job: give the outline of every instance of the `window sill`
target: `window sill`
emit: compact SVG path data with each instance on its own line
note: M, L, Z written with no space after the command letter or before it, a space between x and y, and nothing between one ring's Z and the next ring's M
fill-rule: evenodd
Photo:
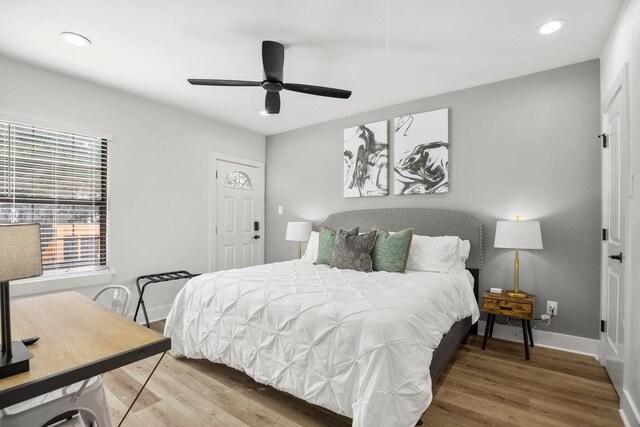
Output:
M112 279L115 274L115 270L101 270L95 271L61 275L41 276L34 278L12 281L10 284L10 292L12 297L18 297L49 292L56 292L78 288L101 285L105 286L111 283Z

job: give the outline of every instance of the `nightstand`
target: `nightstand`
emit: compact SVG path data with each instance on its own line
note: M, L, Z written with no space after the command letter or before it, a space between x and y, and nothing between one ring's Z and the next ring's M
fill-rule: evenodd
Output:
M530 294L523 298L508 297L504 291L501 294L485 292L483 296L481 307L481 311L488 314L484 335L482 350L485 349L488 338L492 337L495 320L496 315L503 315L522 320L523 336L526 360L530 360L529 351L529 344L534 347L531 324L535 311L535 295Z

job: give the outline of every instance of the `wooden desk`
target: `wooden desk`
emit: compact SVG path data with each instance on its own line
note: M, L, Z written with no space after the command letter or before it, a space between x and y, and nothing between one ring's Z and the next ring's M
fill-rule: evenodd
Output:
M30 360L30 371L0 380L0 409L34 397L166 351L171 347L170 339L135 323L105 308L76 292L64 292L16 300L11 303L12 336L16 339L39 335L40 341L28 347L34 357Z

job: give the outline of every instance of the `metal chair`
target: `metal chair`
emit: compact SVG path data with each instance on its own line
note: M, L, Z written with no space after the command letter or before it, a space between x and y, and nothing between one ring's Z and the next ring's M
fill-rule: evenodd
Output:
M25 426L44 427L72 417L79 414L86 426L112 427L101 376L96 376L88 379L0 410L0 426L5 427L16 427ZM113 311L125 317L128 312L131 295L129 289L120 285L110 285L100 290L92 300L96 301L105 291L114 290L110 308Z
M129 289L124 286L120 285L109 285L100 290L94 297L92 301L97 301L102 294L107 291L113 289L114 291L110 308L113 311L125 317L128 313L130 303L131 293Z

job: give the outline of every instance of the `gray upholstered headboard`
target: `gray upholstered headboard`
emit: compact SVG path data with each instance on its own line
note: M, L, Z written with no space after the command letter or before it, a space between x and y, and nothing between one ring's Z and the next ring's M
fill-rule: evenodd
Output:
M360 227L361 231L365 231L374 226L379 226L390 231L398 231L408 228L413 228L414 234L429 236L458 236L464 240L469 240L471 244L471 251L465 266L469 269L481 269L483 264L483 245L482 224L460 211L414 208L389 208L387 209L374 209L342 212L329 215L325 221L320 224L333 229Z

